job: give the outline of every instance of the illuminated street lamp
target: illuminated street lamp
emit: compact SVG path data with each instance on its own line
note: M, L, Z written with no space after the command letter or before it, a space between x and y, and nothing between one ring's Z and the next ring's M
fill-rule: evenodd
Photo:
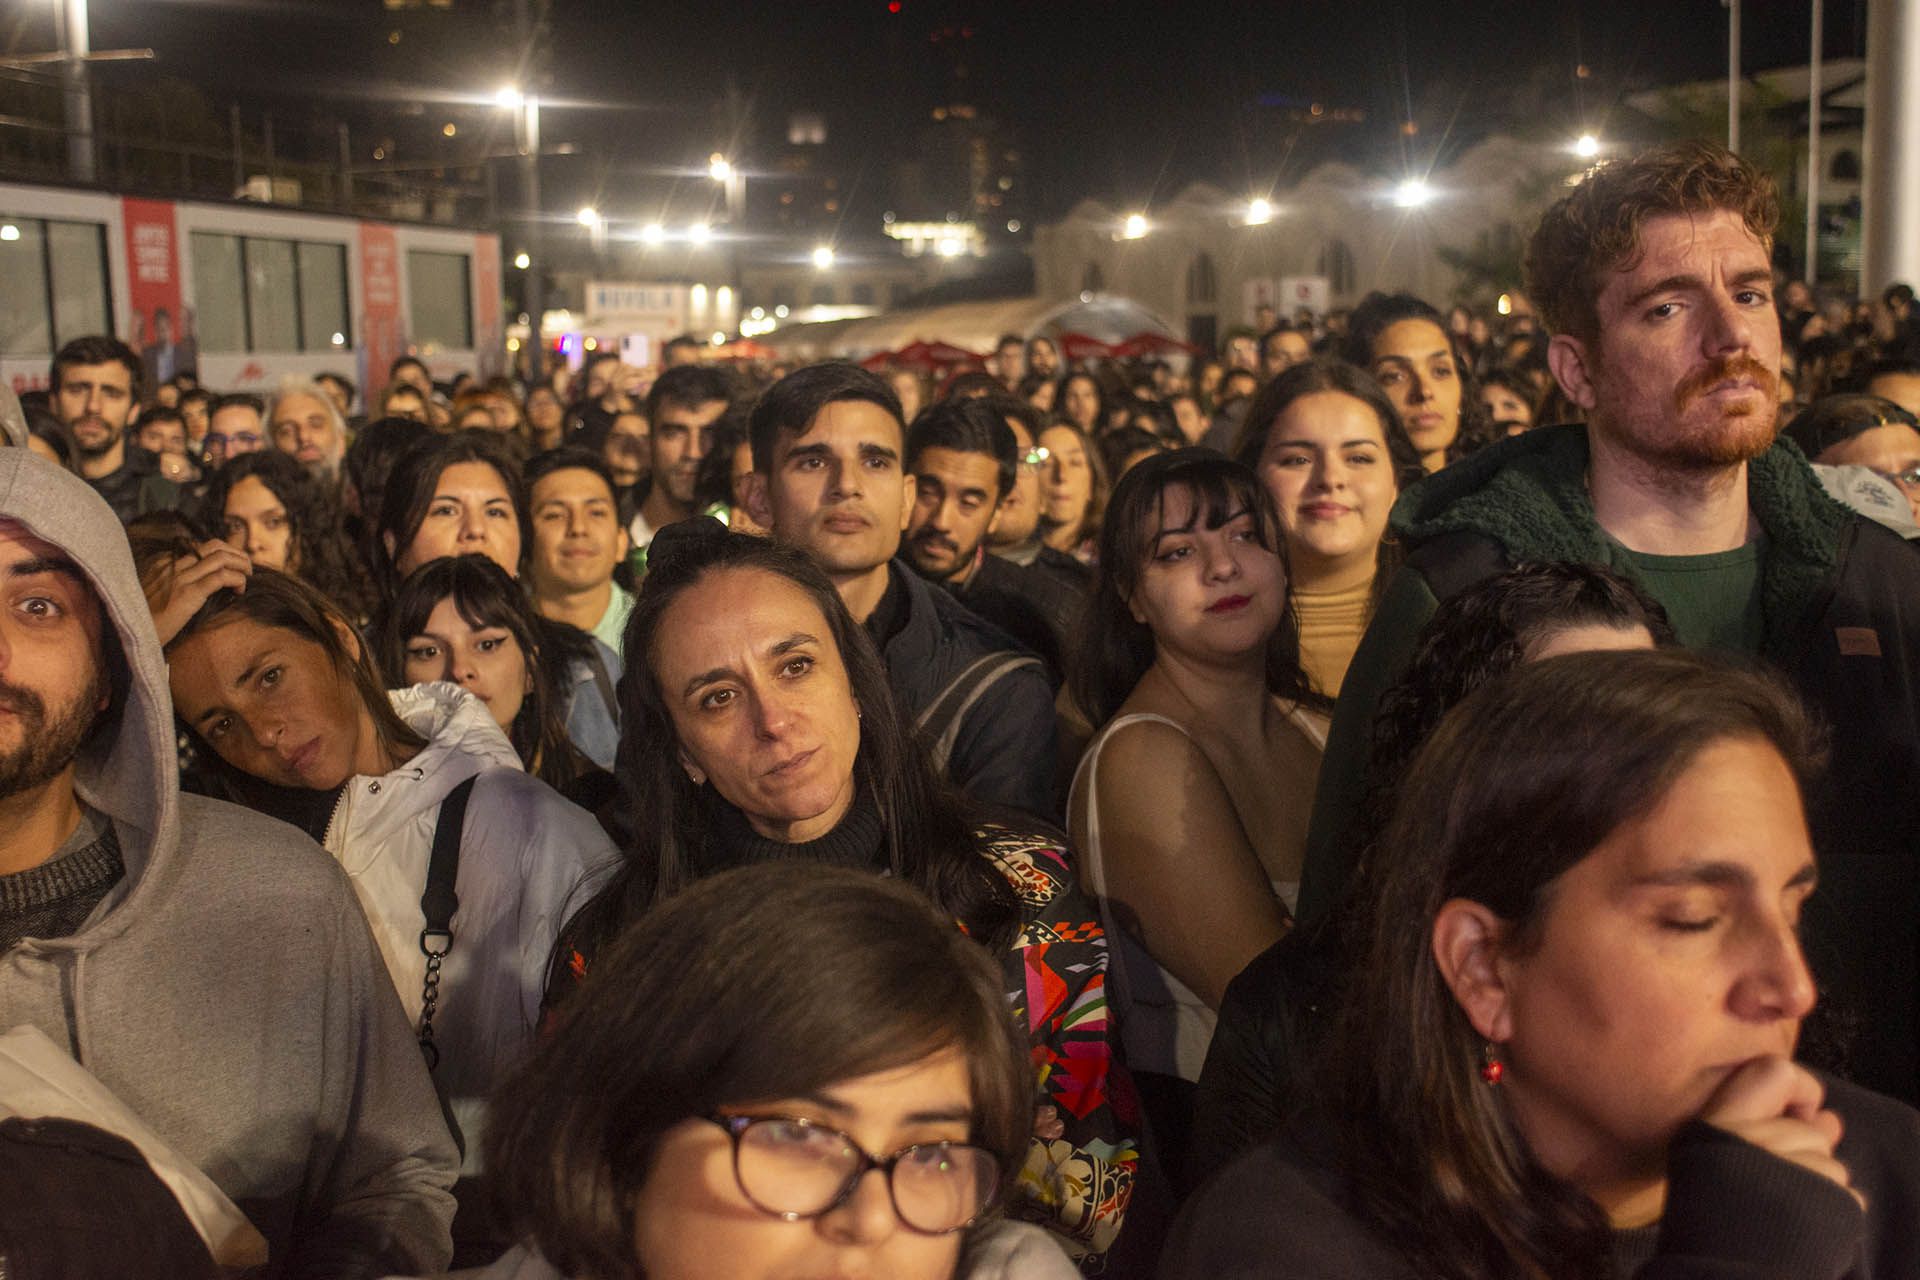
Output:
M821 245L814 248L812 252L812 262L816 269L824 270L832 267L835 259L834 249L827 245Z
M1574 153L1581 158L1588 159L1596 157L1600 150L1600 141L1593 133L1582 133L1573 144Z
M592 206L584 206L576 213L576 219L580 225L591 229L599 225L601 221L598 211Z
M523 94L516 88L512 86L504 86L494 95L494 101L497 106L503 109L516 110L522 107L525 101Z
M725 183L732 177L733 170L729 161L719 153L715 153L710 156L708 173L714 181Z
M712 230L708 223L701 222L690 225L688 232L688 237L694 244L706 244L712 239Z
M1249 202L1246 217L1246 226L1263 225L1271 221L1273 214L1273 207L1270 201L1263 198L1255 198Z
M513 261L515 268L521 270L527 270L531 264L531 257L527 252L521 251L515 257Z
M1135 240L1145 237L1148 231L1148 222L1146 216L1140 213L1134 213L1126 216L1123 225L1122 235L1124 239Z
M1424 179L1408 178L1400 183L1394 192L1394 203L1404 209L1413 209L1422 207L1430 203L1434 195L1433 189Z
M665 233L664 227L658 223L650 223L641 228L640 237L643 242L650 245L658 244L664 239Z

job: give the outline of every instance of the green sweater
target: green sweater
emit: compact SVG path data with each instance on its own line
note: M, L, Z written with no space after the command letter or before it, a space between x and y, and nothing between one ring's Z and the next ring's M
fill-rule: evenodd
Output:
M1399 678L1438 602L1430 576L1444 568L1445 549L1423 546L1447 535L1477 535L1498 544L1506 563L1564 561L1599 564L1639 584L1668 608L1683 644L1734 649L1782 660L1800 645L1809 604L1834 570L1839 537L1850 513L1827 495L1795 446L1783 440L1749 465L1749 501L1763 533L1758 565L1750 554L1692 557L1653 557L1634 553L1607 534L1595 517L1586 484L1589 454L1584 426L1541 428L1482 450L1418 483L1400 497L1390 521L1410 551L1409 560L1389 581L1350 667L1337 704L1319 777L1299 900L1300 921L1324 917L1345 894L1356 857L1351 835L1364 798L1373 715L1384 692Z

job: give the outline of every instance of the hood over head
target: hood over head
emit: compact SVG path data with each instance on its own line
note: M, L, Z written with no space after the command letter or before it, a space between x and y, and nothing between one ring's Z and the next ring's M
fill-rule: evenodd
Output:
M23 448L27 446L30 433L21 404L17 396L10 388L0 385L0 435L4 435L6 445Z
M135 899L157 878L158 868L177 843L179 811L177 759L166 664L134 566L126 532L108 504L85 481L23 448L0 449L0 515L64 551L92 586L102 606L103 631L112 695L111 704L81 750L75 788L86 803L114 820L128 874L112 894ZM115 931L111 913L66 943L85 945Z

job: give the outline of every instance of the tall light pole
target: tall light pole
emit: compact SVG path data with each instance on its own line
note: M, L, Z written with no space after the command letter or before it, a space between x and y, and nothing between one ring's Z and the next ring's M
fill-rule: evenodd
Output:
M1891 283L1920 281L1920 227L1913 214L1920 209L1920 114L1920 0L1868 0L1867 93L1864 160L1861 294L1876 295Z
M1822 160L1821 153L1823 117L1823 0L1812 0L1810 69L1808 111L1807 206L1806 214L1804 276L1810 290L1817 282L1818 263L1819 199Z
M63 64L65 128L67 134L69 176L74 182L90 184L96 180L96 171L88 57L91 53L87 0L60 0L58 33L64 57Z
M1729 12L1728 95L1728 149L1737 153L1740 148L1741 0L1722 0Z

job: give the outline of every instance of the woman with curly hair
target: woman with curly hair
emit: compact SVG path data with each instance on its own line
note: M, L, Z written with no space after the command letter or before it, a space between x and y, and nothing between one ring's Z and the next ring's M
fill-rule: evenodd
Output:
M301 578L331 600L359 625L371 617L375 602L366 568L342 531L341 517L334 501L294 458L277 450L263 450L234 457L213 474L200 507L199 522L229 544L247 554L255 566L278 570Z

